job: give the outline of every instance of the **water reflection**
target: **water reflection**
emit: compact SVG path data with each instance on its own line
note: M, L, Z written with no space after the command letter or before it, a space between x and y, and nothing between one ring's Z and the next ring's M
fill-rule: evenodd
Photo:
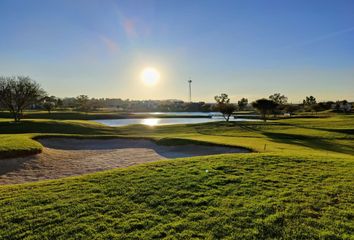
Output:
M146 118L142 119L138 118L126 119L111 119L93 120L96 122L102 123L102 124L110 126L126 126L132 124L142 124L148 126L158 126L162 125L179 124L190 124L203 123L219 121L223 121L225 120L221 117L215 117L211 118ZM258 121L260 120L254 119L247 119L241 118L243 119L230 119L230 121Z
M146 119L142 119L142 120L141 124L150 126L154 126L159 125L160 119L156 118L148 118Z

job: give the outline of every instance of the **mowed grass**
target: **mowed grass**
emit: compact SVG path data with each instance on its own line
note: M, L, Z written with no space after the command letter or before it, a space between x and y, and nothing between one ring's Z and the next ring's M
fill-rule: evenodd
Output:
M26 135L1 134L0 137L0 159L2 158L18 156L32 154L40 153L42 149L42 145L39 143L31 139L31 135L26 136Z
M119 169L78 177L35 183L0 187L0 239L149 239L156 238L181 239L354 239L354 145L353 140L354 116L339 115L330 118L316 119L292 119L273 121L265 124L261 122L243 123L218 123L166 126L154 128L137 125L119 128L112 128L86 121L27 120L17 125L5 120L0 120L0 152L5 149L5 142L14 149L22 145L19 140L28 141L28 147L39 144L30 138L45 136L104 137L144 137L154 139L162 144L171 144L191 140L246 147L256 152L248 154L230 154L161 161L123 169ZM5 141L13 138L12 143Z
M128 113L122 112L123 113L115 112L91 112L69 111L51 111L53 112L49 113L46 111L40 111L37 110L33 111L25 111L23 114L23 119L48 119L69 120L67 119L76 120L101 119L104 119L121 118ZM12 114L7 111L0 111L0 118L12 118Z
M47 182L0 188L0 237L6 239L136 239L168 238L185 239L197 238L220 239L314 239L318 238L339 239L350 239L353 235L354 224L353 187L354 162L341 159L324 160L303 156L292 157L267 154L243 154L241 155L223 155L171 161L164 161L121 170L116 170L79 177Z
M33 148L41 148L36 141L32 141L30 138L49 136L95 137L135 137L139 138L144 137L159 140L163 143L167 139L186 139L249 148L259 152L286 152L293 151L297 153L301 152L354 155L354 149L353 142L354 134L354 115L338 115L338 116L327 118L303 119L290 119L266 122L235 122L231 123L219 122L203 124L183 125L175 125L156 127L151 127L140 125L133 125L125 127L109 127L92 121L78 120L50 120L46 119L24 120L19 123L14 123L9 119L0 119L0 155L9 149L2 144L6 142L1 140L5 136L7 137L12 135L33 143ZM26 151L27 145L23 145L26 146L22 150Z

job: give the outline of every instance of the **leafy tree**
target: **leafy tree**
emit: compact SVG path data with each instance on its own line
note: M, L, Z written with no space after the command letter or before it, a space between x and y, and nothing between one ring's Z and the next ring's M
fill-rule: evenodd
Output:
M222 104L226 104L230 103L230 99L227 94L223 93L219 96L215 96L214 98L218 105L220 103Z
M347 113L351 112L352 108L352 104L350 104L347 100L344 100L340 101L336 101L334 108L335 111L338 112L342 112Z
M270 100L263 98L264 99L259 99L252 103L252 106L258 110L262 116L262 118L265 122L266 120L266 115L274 111L278 105L278 103L277 103L272 100Z
M316 114L321 111L324 111L324 109L322 105L318 103L319 104L316 104L312 106L312 110L316 112Z
M317 102L316 103L316 98L312 96L305 96L307 97L303 100L303 104L309 106L315 105Z
M248 99L246 98L242 98L242 99L238 101L238 106L240 111L246 110L245 109L248 104Z
M3 106L12 113L15 122L19 122L22 116L22 113L24 109L32 105L41 101L45 95L44 91L37 82L28 77L22 76L16 76L12 77L0 77L0 101L2 106Z
M100 108L104 107L104 106L100 100L92 98L93 99L89 100L88 104L88 108L91 110L96 110Z
M318 103L321 107L322 111L329 110L330 110L335 103L332 101L328 101L326 102L322 102Z
M42 107L43 105L43 108L47 110L49 114L50 114L53 109L55 109L57 101L57 99L53 96L49 96L51 97L46 96L45 98L44 96Z
M294 113L300 109L299 105L291 104L287 104L284 106L284 110L288 113L290 114L290 116L294 114Z
M77 103L76 98L72 97L67 97L62 99L62 103L63 107L68 108L77 108L78 104Z
M272 100L279 105L284 105L286 104L288 99L285 95L281 95L280 93L276 93L270 96L269 97L270 100Z
M50 115L51 111L55 108L55 104L56 103L47 101L43 103L44 110L45 108L48 112Z
M318 103L313 105L312 108L315 112L323 111L331 109L333 103L331 102L320 102Z
M78 110L85 111L85 112L89 111L90 107L89 105L89 101L90 101L88 96L86 95L80 95L75 99L76 101L76 105Z
M313 111L315 107L317 109L315 106L317 102L316 103L316 98L312 96L306 96L306 97L303 101L303 103L305 110L309 110Z
M57 98L56 103L56 107L61 108L63 107L63 100L59 98Z
M288 99L285 95L281 95L280 93L276 93L274 94L269 96L269 99L273 101L279 105L273 110L274 117L278 114L282 113L284 109Z
M226 121L228 122L232 114L236 109L236 107L235 105L230 103L230 100L227 94L223 93L219 96L216 96L214 97L217 104L216 105L216 110L217 110L222 113L223 116Z

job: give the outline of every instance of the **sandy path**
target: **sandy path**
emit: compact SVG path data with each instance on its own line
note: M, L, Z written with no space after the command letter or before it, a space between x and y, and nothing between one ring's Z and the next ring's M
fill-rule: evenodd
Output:
M48 138L39 140L45 147L42 153L37 155L18 158L4 159L0 159L0 184L12 184L59 178L78 175L122 167L125 167L142 163L155 161L160 159L171 158L196 156L226 153L249 152L244 149L216 146L204 146L191 144L176 146L162 146L148 140L118 139L97 140L91 139Z

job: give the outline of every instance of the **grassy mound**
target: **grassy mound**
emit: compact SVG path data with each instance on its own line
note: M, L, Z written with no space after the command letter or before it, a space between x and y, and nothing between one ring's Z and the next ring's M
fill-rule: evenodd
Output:
M181 239L200 238L220 239L226 237L231 239L240 238L256 239L277 238L295 239L304 238L348 238L353 235L354 221L353 191L354 161L303 156L294 157L255 153L239 155L224 155L159 162L121 170L116 170L80 177L19 186L0 187L0 238L59 239L79 238L92 239L118 238L141 239L160 238L170 236Z
M22 135L18 135L2 134L4 135L0 135L0 159L3 158L13 157L20 156L36 154L41 152L42 150L42 145L36 141L35 141L30 138L31 136Z
M163 161L72 178L28 184L0 187L0 239L136 239L166 238L189 239L193 238L222 239L351 239L354 235L354 149L353 139L354 116L336 116L322 119L290 119L265 123L216 123L167 126L152 128L138 125L118 128L112 128L90 122L80 121L27 120L21 125L12 125L6 120L0 121L0 151L7 149L17 150L34 147L41 148L30 138L48 136L102 137L143 137L155 139L167 144L188 142L192 140L251 148L259 153L239 154L230 154Z

